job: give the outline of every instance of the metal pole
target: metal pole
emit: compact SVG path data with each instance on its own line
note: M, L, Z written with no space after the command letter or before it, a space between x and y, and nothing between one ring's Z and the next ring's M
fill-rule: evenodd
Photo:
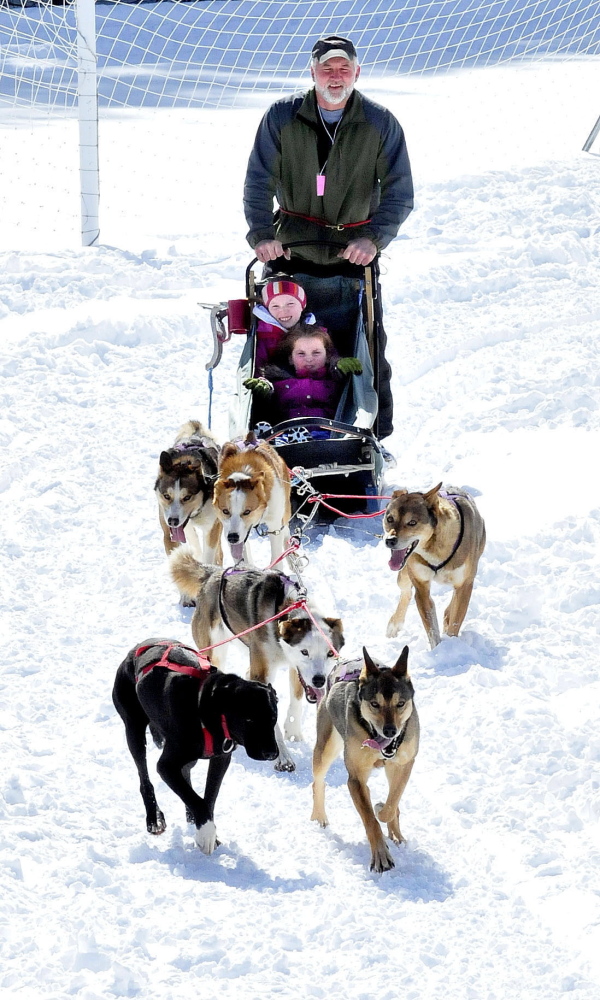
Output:
M78 57L78 93L80 161L81 222L82 245L91 246L99 240L99 186L98 131L97 68L95 18L95 0L76 0L77 47Z
M588 152L596 138L600 132L600 116L596 122L583 147L583 151Z

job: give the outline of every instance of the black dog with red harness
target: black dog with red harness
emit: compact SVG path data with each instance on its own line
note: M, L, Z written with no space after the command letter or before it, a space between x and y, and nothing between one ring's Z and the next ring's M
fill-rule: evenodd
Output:
M140 791L145 805L147 831L159 835L166 829L165 818L158 806L146 762L146 729L148 725L155 742L163 750L156 766L160 777L186 804L186 818L196 826L195 841L204 853L210 854L218 844L213 816L214 806L233 751L238 744L244 746L249 757L256 760L275 760L278 755L275 728L277 717L277 700L272 686L242 679L238 675L221 673L194 649L174 640L152 638L133 648L118 668L113 689L113 702L125 725L127 743L140 777ZM210 759L203 798L192 789L190 773L197 759Z

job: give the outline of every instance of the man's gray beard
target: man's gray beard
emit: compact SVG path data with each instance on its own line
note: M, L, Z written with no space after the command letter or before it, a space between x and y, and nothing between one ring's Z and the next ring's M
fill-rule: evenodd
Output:
M354 84L343 88L339 96L332 96L329 92L329 87L320 87L315 82L315 88L317 92L327 103L334 104L340 104L347 100L351 94L354 88Z

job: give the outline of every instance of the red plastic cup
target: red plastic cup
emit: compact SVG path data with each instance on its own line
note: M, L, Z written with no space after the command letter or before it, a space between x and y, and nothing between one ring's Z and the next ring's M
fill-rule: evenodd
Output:
M228 300L227 314L228 328L230 334L247 334L250 328L251 319L250 306L247 299L240 299L236 300Z

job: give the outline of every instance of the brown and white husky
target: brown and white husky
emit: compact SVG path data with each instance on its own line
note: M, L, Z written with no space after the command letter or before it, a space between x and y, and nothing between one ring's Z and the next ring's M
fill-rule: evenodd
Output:
M268 529L272 561L282 554L289 539L289 522L291 515L290 494L291 490L289 470L278 452L265 442L257 439L251 431L244 441L229 441L222 447L219 463L218 477L215 483L213 504L236 563L243 558L246 565L252 565L248 544L248 537L252 528L264 523Z

